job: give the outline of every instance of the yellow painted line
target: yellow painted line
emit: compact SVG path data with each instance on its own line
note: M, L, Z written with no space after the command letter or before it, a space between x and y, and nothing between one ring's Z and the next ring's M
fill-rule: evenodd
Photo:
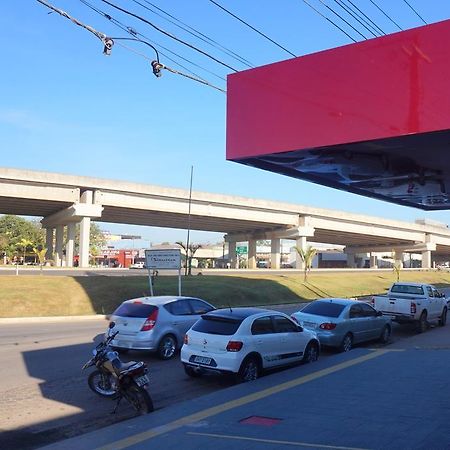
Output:
M347 361L289 381L218 405L183 417L167 424L145 431L97 448L96 450L121 450L163 434L204 419L255 401L309 382L358 364L378 357L390 352L387 348L382 350L377 350L372 353Z
M201 433L193 432L189 432L186 434L191 435L210 437L224 439L229 439L249 441L257 442L274 444L295 446L302 447L308 447L328 449L337 450L369 450L367 449L351 447L336 446L321 444L315 444L302 442L290 441L277 440L267 439L254 438L242 436L225 435L217 434Z

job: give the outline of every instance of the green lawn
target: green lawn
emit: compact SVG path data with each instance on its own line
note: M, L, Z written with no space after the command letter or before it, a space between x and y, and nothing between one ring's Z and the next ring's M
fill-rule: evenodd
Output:
M182 277L182 294L203 298L216 306L273 305L306 301L321 297L355 297L385 292L394 280L394 274L390 272L361 272L359 273L312 273L304 284L302 274L271 275L266 273L220 276L207 275L186 277ZM111 277L103 276L75 277L53 276L19 276L0 276L0 317L25 317L96 314L109 314L125 299L149 294L148 278L136 276ZM435 284L442 287L450 287L450 273L437 271L417 272L401 272L401 281L421 281ZM174 295L178 293L178 277L160 276L155 279L154 295Z

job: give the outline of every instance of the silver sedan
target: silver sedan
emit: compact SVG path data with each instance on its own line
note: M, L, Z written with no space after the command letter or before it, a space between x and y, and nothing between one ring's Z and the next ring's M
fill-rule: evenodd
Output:
M292 314L292 318L298 323L305 328L313 330L317 333L321 345L338 348L341 351L348 351L352 348L354 344L377 339L383 343L387 343L390 337L392 328L391 319L383 315L368 304L360 301L337 298L330 298L317 300L310 303L301 310Z

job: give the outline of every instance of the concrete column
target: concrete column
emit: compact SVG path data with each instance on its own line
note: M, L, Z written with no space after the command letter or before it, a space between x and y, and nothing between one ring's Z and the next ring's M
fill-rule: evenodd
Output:
M280 267L280 258L281 240L279 239L272 239L271 242L271 269L279 269Z
M255 269L256 267L256 240L252 239L248 241L248 268L251 269Z
M432 267L431 252L429 249L428 251L426 251L422 252L422 268L426 268L429 269Z
M307 240L306 236L301 236L296 239L296 247L299 249L306 250L307 248ZM303 270L304 270L305 265L299 253L297 251L296 254L296 269Z
M236 242L230 241L232 242L228 242L228 257L230 265L230 268L235 269L237 268L236 246Z
M47 229L46 227L46 247L47 251L45 256L46 260L52 260L53 258L54 249L53 242L53 236L54 232L53 228L48 227Z
M79 267L83 267L85 268L89 267L89 257L90 235L90 224L91 220L89 217L85 217L81 220L80 227L80 231L79 254Z
M89 257L90 235L90 224L91 220L90 217L85 217L81 220L80 227L80 231L79 254L79 267L89 267ZM86 191L81 194L80 203L92 204L93 200L93 191Z
M57 225L56 228L55 249L55 266L59 267L62 266L63 256L63 245L64 229L64 225Z
M356 268L356 264L355 255L354 253L347 253L347 264L348 268Z
M403 268L403 251L397 250L395 250L394 253L394 263L397 267L397 265Z
M66 253L66 267L73 267L74 248L74 244L76 229L76 225L74 222L70 222L67 226L67 232Z
M370 268L372 269L376 269L378 268L377 261L377 256L371 253L370 256Z

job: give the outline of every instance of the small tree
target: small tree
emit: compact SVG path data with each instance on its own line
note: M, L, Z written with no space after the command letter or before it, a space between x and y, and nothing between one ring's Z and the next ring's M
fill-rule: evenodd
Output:
M304 282L308 281L307 280L307 276L309 272L311 269L313 261L314 258L317 253L317 249L314 248L310 246L309 246L305 249L303 249L299 247L296 247L296 251L300 256L304 264Z
M192 269L192 260L194 255L198 249L202 247L200 244L189 244L189 248L187 248L185 244L181 241L177 241L176 244L178 245L185 251L186 257L185 275L191 275Z
M42 273L43 267L46 261L46 256L47 248L41 247L43 246L39 246L36 248L37 247L33 247L33 251L37 257L39 262L40 269L40 273L42 276Z

